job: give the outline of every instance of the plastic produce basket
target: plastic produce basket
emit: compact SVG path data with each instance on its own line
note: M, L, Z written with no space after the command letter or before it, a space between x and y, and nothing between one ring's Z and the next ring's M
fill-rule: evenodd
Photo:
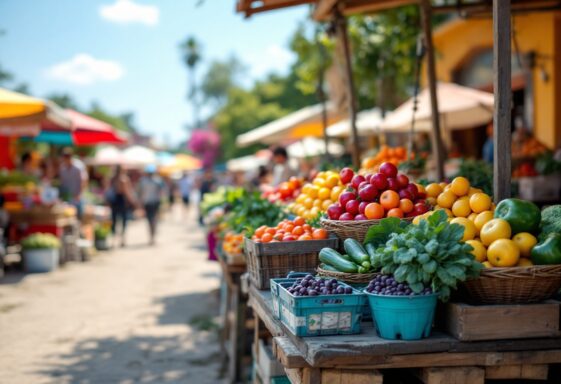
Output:
M273 298L273 313L294 335L302 337L307 336L336 335L356 334L361 332L360 324L362 319L363 309L366 303L366 296L361 292L353 288L353 294L342 294L315 296L293 296L287 290L297 279L271 279L271 290ZM349 285L339 282L342 286L346 287Z
M270 279L285 277L291 271L299 271L314 272L319 262L319 252L326 247L337 249L339 241L335 236L322 240L294 241L289 242L257 243L247 238L244 239L244 250L246 257L247 266L252 284L259 289L265 289L269 288Z
M378 295L363 291L368 299L372 311L374 322L381 338L388 339L419 340L430 335L432 327L437 301L438 294L411 296L400 296Z

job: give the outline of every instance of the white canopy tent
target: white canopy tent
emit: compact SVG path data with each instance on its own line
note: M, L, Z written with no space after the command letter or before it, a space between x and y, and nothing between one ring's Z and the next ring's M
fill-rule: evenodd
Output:
M366 136L375 133L377 129L379 129L382 118L380 108L373 108L373 109L361 111L357 115L357 119L356 124L359 136ZM328 127L327 132L329 137L349 137L351 134L351 127L349 119L344 119Z
M142 146L135 145L128 148L123 151L123 158L125 162L129 165L134 165L142 167L148 165L152 165L156 166L158 162L157 155L155 151L149 148Z
M291 144L286 148L288 153L290 157L295 158L302 158L319 156L325 154L325 142L320 139L312 137L306 137L306 138ZM344 153L344 148L341 144L330 141L328 147L329 154L337 156Z
M321 103L313 106L306 107L248 132L237 137L236 144L242 147L257 143L269 144L277 144L283 141L299 139L308 136L321 137L323 134L322 107ZM338 118L331 104L327 102L326 106L328 114L328 124L335 122Z
M93 158L90 159L86 162L90 165L95 165L99 166L104 165L126 165L125 159L121 150L113 146L107 146L97 150Z
M437 89L439 113L441 121L442 130L447 131L477 127L488 123L493 119L494 101L493 94L451 83L438 83ZM413 99L410 99L385 117L380 126L384 132L408 132L411 128L413 113ZM430 132L432 128L430 95L428 89L424 89L417 97L417 111L415 115L415 130L419 132Z

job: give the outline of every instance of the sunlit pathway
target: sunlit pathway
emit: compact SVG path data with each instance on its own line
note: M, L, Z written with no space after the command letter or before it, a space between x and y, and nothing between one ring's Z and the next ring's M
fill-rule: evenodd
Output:
M27 275L20 281L12 275L0 282L0 383L188 383L218 383L219 360L214 319L218 309L216 290L219 283L219 266L206 261L205 240L203 233L193 220L183 222L169 218L161 225L158 243L155 247L147 247L147 233L143 222L132 224L129 233L129 247L94 257L90 262L71 264L54 273L42 275Z

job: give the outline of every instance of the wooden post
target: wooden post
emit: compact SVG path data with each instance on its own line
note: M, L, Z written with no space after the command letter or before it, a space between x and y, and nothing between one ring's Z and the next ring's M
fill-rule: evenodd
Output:
M353 148L352 155L353 165L356 169L360 168L360 160L361 150L356 123L357 107L356 103L354 82L353 78L350 48L347 30L347 23L345 18L336 6L334 9L334 16L337 29L337 37L340 41L343 47L344 53L345 70L347 79L347 85L349 117L351 128L351 133Z
M437 179L440 181L444 179L444 158L442 141L440 127L440 122L436 87L437 83L432 33L431 18L432 12L430 0L420 0L421 13L421 17L427 61L427 72L429 91L431 99L432 123L433 129L432 136L432 149L437 168Z
M493 136L494 152L494 198L497 203L501 200L510 197L511 191L511 102L512 96L511 85L511 0L493 0L493 48L494 80L493 78L495 100L494 111L494 132Z

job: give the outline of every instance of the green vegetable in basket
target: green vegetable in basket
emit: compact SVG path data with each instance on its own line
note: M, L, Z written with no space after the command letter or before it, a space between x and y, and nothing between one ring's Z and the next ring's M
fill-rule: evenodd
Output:
M502 200L496 207L494 217L504 219L510 224L513 234L522 233L520 232L538 233L541 219L541 212L537 205L529 201L513 198Z
M349 238L344 241L344 248L348 255L351 257L352 261L359 265L365 262L371 260L367 252L357 240Z
M556 233L561 234L561 205L555 205L544 208L541 212L541 230L540 239L544 239L548 237L549 234Z
M347 260L340 254L336 251L330 248L324 248L319 252L319 257L320 261L335 268L340 272L351 273L356 273L358 270L358 266L351 261Z
M456 288L458 282L463 281L470 277L477 277L482 267L481 263L477 262L471 253L473 249L470 245L462 242L464 228L457 224L449 224L445 211L439 210L418 224L405 227L402 231L390 234L386 243L377 249L372 260L375 268L381 268L381 273L393 275L397 282L406 282L414 292L420 293L424 287L430 286L434 292L438 293L440 298L445 301L449 298L452 289ZM384 221L389 219L382 219L381 226Z
M531 254L531 258L533 263L537 265L542 265L561 264L561 234L556 233L552 233L543 241L539 243L532 249Z

